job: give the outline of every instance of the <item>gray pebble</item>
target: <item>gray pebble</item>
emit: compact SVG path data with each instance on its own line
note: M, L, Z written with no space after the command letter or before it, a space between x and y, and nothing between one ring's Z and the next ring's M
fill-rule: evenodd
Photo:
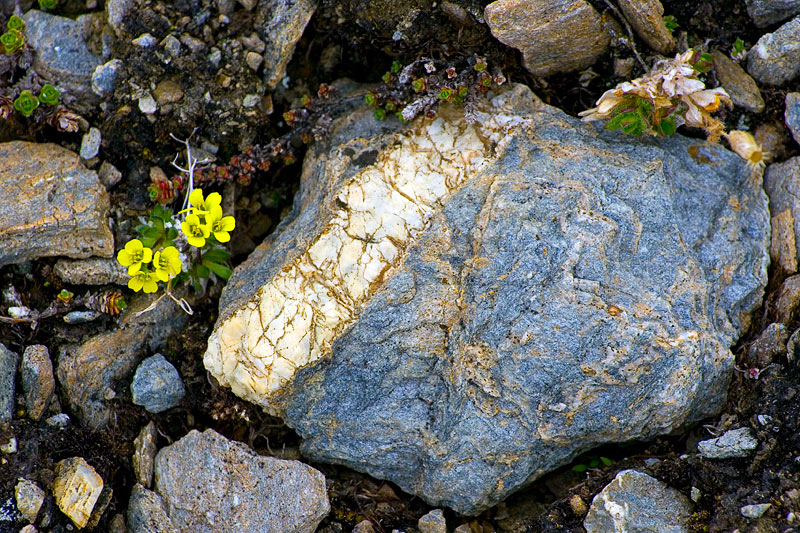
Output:
M761 504L756 504L746 505L741 507L740 511L742 515L746 518L751 519L756 519L761 517L771 507L771 503L765 503Z
M445 518L441 509L435 509L420 518L417 526L420 532L421 533L447 533L447 527Z
M91 159L97 156L99 152L101 141L101 133L99 129L95 127L91 127L87 133L83 136L80 151L80 156L85 160Z
M96 67L91 77L91 87L93 92L100 97L104 97L111 94L115 89L116 84L120 69L125 64L119 59L113 59L105 63Z
M785 100L786 105L785 114L785 122L791 132L793 137L798 144L800 144L800 93L796 92L787 93Z
M698 443L698 449L702 457L710 459L721 459L737 457L746 457L758 446L758 441L753 437L749 428L746 427L728 431L718 438L702 441Z
M177 370L159 353L144 360L137 369L131 387L134 404L142 406L151 413L159 413L176 406L185 394L185 389Z
M18 354L9 350L0 342L0 422L11 420L13 418L15 394L15 378L18 361Z
M26 348L23 354L21 366L21 378L28 417L34 420L39 420L45 411L55 388L53 368L48 349L42 345L34 345Z
M771 85L781 85L795 78L800 72L800 16L780 26L775 32L766 34L760 38L747 54L747 71L759 82Z

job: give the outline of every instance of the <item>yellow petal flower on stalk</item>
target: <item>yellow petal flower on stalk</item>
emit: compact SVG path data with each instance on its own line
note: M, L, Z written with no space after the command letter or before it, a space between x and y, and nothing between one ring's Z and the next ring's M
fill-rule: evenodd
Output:
M204 246L210 234L209 226L201 222L199 216L193 213L187 216L185 221L181 223L181 228L184 234L186 235L188 243L192 246L200 248Z
M153 259L153 265L155 269L155 275L160 281L167 282L172 277L177 276L182 270L182 263L180 259L178 250L174 246L170 246L161 251L156 252Z
M218 242L223 243L230 241L230 237L229 232L235 228L235 218L232 216L227 216L223 217L222 209L219 205L215 205L210 210L206 217L208 228Z
M144 264L149 263L153 256L152 250L143 246L143 242L138 239L133 239L127 243L123 249L118 252L117 259L120 264L128 267L128 275L132 276L139 272Z
M215 192L210 194L204 200L202 189L197 188L192 191L189 196L189 203L193 213L200 215L204 215L209 212L212 207L221 205L221 195Z
M157 277L151 272L145 270L141 270L128 281L128 287L137 292L142 290L146 293L155 293L158 289Z

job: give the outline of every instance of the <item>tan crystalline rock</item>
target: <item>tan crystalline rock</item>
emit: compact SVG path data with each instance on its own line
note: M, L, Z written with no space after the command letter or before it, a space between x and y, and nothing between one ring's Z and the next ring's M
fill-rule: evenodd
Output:
M53 490L57 505L64 514L68 516L79 529L85 527L91 516L92 511L103 489L103 480L89 464L82 457L73 457L59 462L56 466L56 477Z
M461 109L442 109L438 119L418 123L406 134L396 134L396 141L380 154L374 164L365 168L348 180L336 197L340 207L334 211L334 215L299 256L287 262L278 274L261 287L247 303L218 324L209 339L203 363L214 377L240 397L262 406L272 414L279 414L273 396L289 383L298 370L328 354L332 343L358 316L361 310L388 277L392 268L403 261L405 251L445 201L471 177L495 160L512 136L510 131L519 131L529 124L510 112L514 91L495 98L478 113L478 123L468 125Z

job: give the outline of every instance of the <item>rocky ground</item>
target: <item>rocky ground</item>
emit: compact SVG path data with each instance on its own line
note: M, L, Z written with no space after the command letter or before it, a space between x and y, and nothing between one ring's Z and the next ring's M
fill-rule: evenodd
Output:
M0 60L0 531L215 531L434 532L611 531L623 521L631 531L789 532L800 528L799 323L800 184L800 3L774 0L642 2L593 0L400 2L239 0L136 1L61 0L55 6L2 0L3 53ZM415 209L432 215L411 232L411 214L398 211L407 228L385 240L405 254L401 265L383 249L380 299L367 289L349 296L365 309L360 317L346 316L347 333L330 333L330 359L298 374L273 397L242 386L207 354L210 337L224 362L223 326L252 295L288 282L277 273L311 268L300 252L343 225L333 207L350 201L362 169L399 178L425 173L433 181L416 183ZM690 46L712 54L706 86L724 85L734 105L714 112L726 129L751 131L770 156L763 176L697 129L680 127L676 138L631 138L574 121L607 90ZM186 141L202 164L195 185L222 193L222 208L238 220L228 247L235 272L225 293L219 276L197 289L174 289L194 310L127 289L128 275L114 258L155 204L179 208L187 183ZM617 388L600 410L611 425L571 398L603 394L572 380L576 353L583 372ZM530 284L507 273L504 262L533 264L537 304L514 315ZM609 293L587 284L597 264L627 283L612 305ZM559 372L542 370L507 353L509 344L552 356ZM647 241L660 268L626 261L628 240ZM689 299L691 311L677 319L693 335L661 339L672 323L662 320ZM586 277L563 289L549 285L566 263ZM636 294L648 294L654 315L625 314L637 306ZM524 181L536 175L567 176L578 197L554 181ZM307 305L300 290L275 305ZM617 331L619 353L600 352ZM691 264L681 285L668 277ZM463 296L479 311L457 310ZM619 221L619 238L612 238L608 220ZM619 414L614 401L639 406ZM697 352L691 342L699 332L706 339ZM651 332L664 342L645 350ZM446 241L462 230L475 239ZM435 184L436 171L448 175L443 188ZM588 319L595 329L577 336ZM450 346L465 346L452 361Z

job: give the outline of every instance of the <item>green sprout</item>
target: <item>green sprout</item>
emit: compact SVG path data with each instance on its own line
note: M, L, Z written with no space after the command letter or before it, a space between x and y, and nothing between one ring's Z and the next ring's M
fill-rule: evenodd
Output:
M382 77L383 82L387 84L389 84L391 81L393 77L393 74L390 72L386 72Z
M474 66L474 70L480 72L484 72L487 68L487 63L481 58L477 58Z
M734 60L738 61L744 58L746 54L744 41L740 38L737 38L734 43L731 51L731 55Z
M374 93L370 92L364 95L364 102L367 106L374 107L378 105L377 97Z
M28 90L23 90L14 102L14 108L24 116L29 117L39 105L39 99Z
M9 31L0 35L0 44L1 42L6 54L11 54L24 46L24 38L21 32L16 29L9 29Z
M443 88L438 95L439 99L448 101L452 98L454 93L452 89L448 88Z
M55 8L57 6L58 0L38 0L38 3L41 9L47 9L51 10Z
M702 73L706 73L710 71L713 64L712 59L710 54L706 52L699 53L699 51L694 53L694 55L690 61L691 65L696 72Z
M380 121L385 120L386 116L386 111L382 108L378 108L374 109L373 114L374 118Z
M396 73L395 74L400 72L402 68L402 63L398 62L400 61L395 60L392 64L390 69L392 73Z
M394 112L396 109L396 103L390 100L385 103L384 108L387 112Z
M426 78L419 78L413 80L412 85L413 90L418 93L421 92L425 91L427 88L427 83L425 79Z
M23 19L16 15L12 15L9 19L7 23L7 30L13 30L22 31L25 25Z
M60 93L56 88L49 84L44 84L40 91L39 97L40 102L49 105L57 105Z
M677 19L672 15L667 15L663 17L663 21L668 31L672 34L679 26Z
M466 97L468 94L469 90L465 85L464 87L463 85L458 87L457 91L458 96L462 98Z

